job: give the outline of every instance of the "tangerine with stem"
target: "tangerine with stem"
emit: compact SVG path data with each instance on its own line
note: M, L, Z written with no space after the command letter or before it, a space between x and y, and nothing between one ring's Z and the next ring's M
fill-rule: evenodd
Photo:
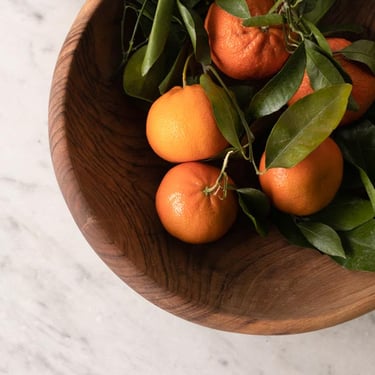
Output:
M215 64L223 73L232 78L241 80L254 79L262 79L267 78L278 72L288 58L289 54L287 50L284 32L282 27L277 26L259 27L247 27L243 25L243 19L233 16L213 2L210 6L205 19L205 27L208 34L212 60ZM274 6L274 0L246 0L251 16L264 15Z
M238 209L238 204L235 191L229 188L233 183L232 179L225 173L225 167L221 170L211 165L200 162L188 162L179 164L171 168L162 179L156 194L156 209L161 222L166 230L173 236L187 243L200 244L214 241L219 239L226 234L236 220Z

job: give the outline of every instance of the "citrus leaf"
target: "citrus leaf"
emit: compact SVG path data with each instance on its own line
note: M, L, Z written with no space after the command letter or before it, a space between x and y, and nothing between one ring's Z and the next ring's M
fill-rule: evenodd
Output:
M375 209L375 189L374 185L370 179L367 173L361 168L359 168L360 177L362 182L364 186L368 196L372 204L374 211Z
M300 229L302 233L311 244L320 251L328 255L338 257L345 258L345 252L343 247L339 236L335 230L329 226L325 224L317 222L312 222L301 222L297 223L298 228Z
M257 189L253 188L241 188L236 190L238 195L239 203L240 207L247 217L251 219L257 232L263 236L267 234L268 230L267 226L266 221L270 208L270 204L268 199L265 194L261 191Z
M316 214L310 216L310 220L321 222L328 225L336 230L345 231L351 230L374 218L374 210L370 201L350 195L339 195L325 208Z
M161 63L154 66L150 69L146 75L142 75L141 68L141 64L144 58L146 52L147 46L143 46L132 55L125 66L123 76L123 87L126 94L133 97L151 102L157 98L160 94L158 86L165 74L165 66L163 56L160 57Z
M353 270L355 270L375 272L375 220L373 219L351 231L341 233L341 238L346 251L346 259L338 258L334 258L337 262L346 268Z
M304 73L306 61L305 55L304 44L302 43L288 59L282 69L272 78L266 83L264 87L255 94L252 99L249 106L248 113L254 117L262 117L277 111L284 106L297 90L302 80Z
M332 60L318 50L313 43L309 41L305 41L306 45L306 67L307 73L309 77L311 85L315 91L325 87L337 84L344 83L344 80L338 69L337 69Z
M237 1L229 0L216 0L215 3L224 10L234 16L241 18L248 18L251 16L250 13L246 0L235 0Z
M306 19L304 19L304 23L307 25L318 44L323 51L325 51L328 55L332 55L332 52L326 39L318 27L316 27L313 23Z
M291 244L306 248L311 248L315 249L315 247L309 242L307 240L303 235L296 223L293 216L282 212L277 210L272 210L272 222L276 224L277 227L280 232Z
M369 67L373 74L375 74L375 42L368 40L359 40L354 42L350 45L339 52L349 59L365 64Z
M349 127L342 129L335 135L335 139L343 153L345 159L357 168L359 172L361 180L371 201L375 210L375 162L375 125L369 121L365 120L353 127Z
M212 105L214 114L218 127L225 138L232 146L238 150L242 149L240 138L241 130L241 122L238 114L233 104L232 100L236 100L233 95L232 99L223 88L214 83L207 73L200 76L200 83L207 95Z
M274 14L269 14L250 17L245 19L242 24L247 27L262 27L271 26L282 25L284 20L282 16L283 15L272 13Z
M351 90L351 85L347 84L342 84L324 88L304 97L288 108L283 112L274 126L267 140L266 147L266 168L279 167L287 168L296 165L312 152L323 140L325 140L338 125L345 111Z
M325 15L332 6L334 4L335 0L304 0L310 3L316 3L311 5L313 5L314 6L309 8L313 9L305 14L304 17L310 21L315 24Z
M144 77L147 73L156 62L162 53L167 40L171 22L172 17L172 13L175 2L174 0L160 0L157 4L153 23L148 42L147 47L141 68L141 72Z
M177 5L182 18L184 22L185 26L190 38L194 51L196 59L199 62L206 65L210 64L211 60L210 54L210 50L207 33L205 30L202 19L192 10L183 5L181 1L177 0Z

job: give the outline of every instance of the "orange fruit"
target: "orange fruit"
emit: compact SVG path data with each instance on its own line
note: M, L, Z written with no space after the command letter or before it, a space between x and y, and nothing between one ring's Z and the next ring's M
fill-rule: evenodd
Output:
M195 84L182 87L178 86L174 87L154 101L149 110L146 123L146 135L149 143L154 152L164 159L171 162L180 162L195 161L213 157L225 149L229 145L218 128L211 103L204 90L199 84Z
M358 111L347 110L339 125L347 125L361 118L375 100L375 77L365 65L348 60L341 54L336 54L335 58L352 79L352 95L359 107ZM306 72L305 73L302 82L299 88L292 98L289 100L288 104L291 105L303 97L313 92L313 88L311 87L310 80ZM332 51L335 52L340 50L350 45L352 43L344 38L327 38L327 41Z
M219 69L228 76L233 78L242 80L251 79L261 79L269 77L278 72L288 58L289 54L286 49L285 38L281 27L246 27L242 25L243 19L234 16L224 10L214 3L210 6L205 19L205 28L208 34L212 60ZM254 16L266 14L274 4L274 0L247 0L247 4L251 15Z
M338 146L331 138L327 138L313 151L302 161L295 166L290 168L270 168L258 177L263 191L268 196L275 207L284 212L300 216L310 215L320 210L329 204L332 200L340 187L343 175L343 158L342 153ZM265 170L265 153L263 153L260 163L259 168L261 172Z
M206 193L205 189L214 185L220 173L219 169L210 165L199 162L189 162L179 164L171 168L165 175L160 184L156 194L156 209L160 219L164 227L170 234L179 239L186 242L196 244L210 242L214 241L220 238L230 229L236 218L238 210L238 205L235 192L232 190L228 190L226 196L222 195L224 190L220 189L210 193ZM229 178L228 182L233 185L233 181Z

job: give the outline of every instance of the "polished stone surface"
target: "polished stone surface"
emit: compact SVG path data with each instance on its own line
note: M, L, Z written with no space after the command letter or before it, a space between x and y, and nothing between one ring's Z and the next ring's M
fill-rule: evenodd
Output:
M161 310L142 298L116 277L99 259L83 238L66 207L56 182L49 154L47 119L49 90L53 71L59 50L83 0L0 0L0 7L0 237L0 374L15 375L118 375L123 374L146 375L228 375L369 375L375 372L375 312L346 323L320 331L305 334L273 337L240 335L208 329L185 321Z

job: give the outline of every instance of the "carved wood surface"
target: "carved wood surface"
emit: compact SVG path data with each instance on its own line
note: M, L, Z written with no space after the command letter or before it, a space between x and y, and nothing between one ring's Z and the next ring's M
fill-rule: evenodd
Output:
M242 218L225 238L211 245L194 246L182 243L166 234L158 220L154 206L154 195L159 182L169 165L155 156L148 146L145 136L145 115L132 101L125 97L121 87L121 76L114 74L120 62L120 26L123 0L88 0L74 22L63 45L55 70L51 90L49 110L50 149L57 179L72 216L90 245L110 268L126 283L149 301L180 317L199 324L223 330L254 334L285 334L315 330L348 320L375 309L375 274L345 270L330 259L312 250L290 246L274 228L266 238L259 237ZM338 1L338 8L330 20L360 20L371 30L375 31L375 14L374 1L345 1Z

